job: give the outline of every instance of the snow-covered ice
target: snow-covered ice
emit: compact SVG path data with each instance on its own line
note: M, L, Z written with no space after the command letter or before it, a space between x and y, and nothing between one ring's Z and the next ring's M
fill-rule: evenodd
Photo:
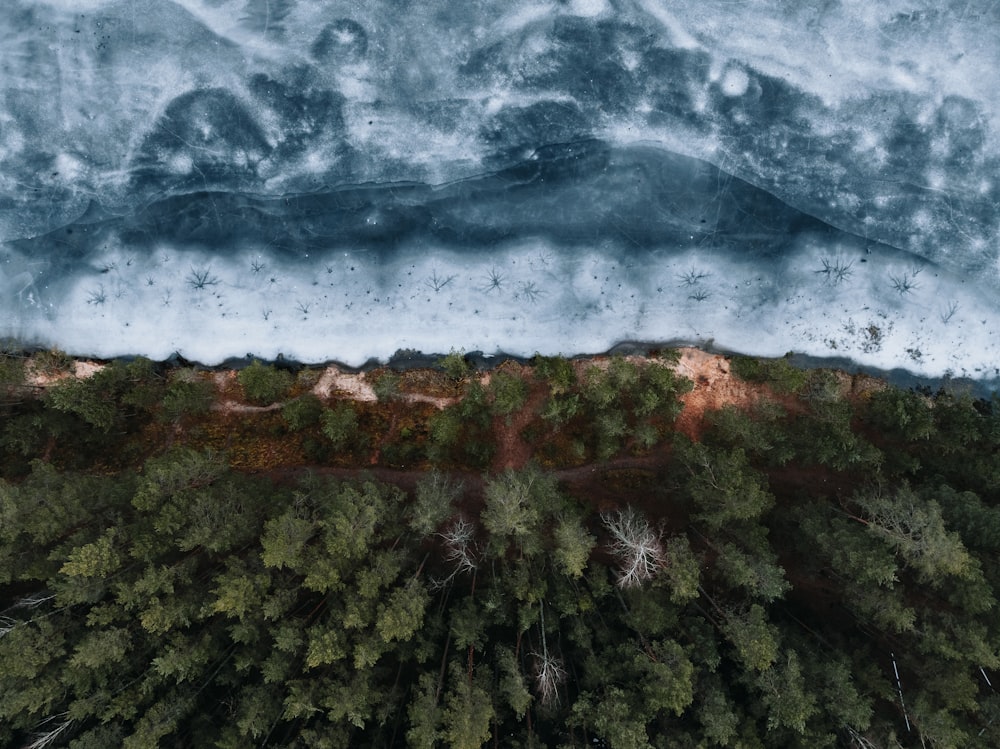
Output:
M401 350L596 353L626 340L705 343L747 353L846 357L865 366L992 380L1000 375L1000 63L1000 5L957 2L664 3L654 0L355 3L309 0L11 0L0 18L0 336L92 356L179 354L208 364L247 354L359 363Z

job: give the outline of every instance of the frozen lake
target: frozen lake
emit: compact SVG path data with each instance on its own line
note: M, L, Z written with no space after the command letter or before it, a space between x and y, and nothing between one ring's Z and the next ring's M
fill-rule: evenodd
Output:
M604 351L620 341L684 341L770 356L792 351L936 377L947 373L986 381L1000 376L1000 6L964 2L776 3L630 1L346 3L311 0L12 0L0 12L0 336L86 355L173 355L209 363L247 354L359 363L401 350L572 353Z

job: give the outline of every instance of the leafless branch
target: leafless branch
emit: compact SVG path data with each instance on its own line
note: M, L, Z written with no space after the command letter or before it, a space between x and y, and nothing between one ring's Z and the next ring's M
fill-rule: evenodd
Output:
M612 513L602 513L601 518L613 540L610 550L619 560L618 585L624 588L637 586L652 578L666 566L667 561L660 534L653 529L645 519L630 506Z

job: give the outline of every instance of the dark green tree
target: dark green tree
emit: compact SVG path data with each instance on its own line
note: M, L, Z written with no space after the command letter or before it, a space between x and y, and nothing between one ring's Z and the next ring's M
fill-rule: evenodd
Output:
M251 402L261 405L269 405L286 397L293 384L294 379L289 371L278 369L273 365L265 365L255 359L250 365L239 372L238 379L246 396Z

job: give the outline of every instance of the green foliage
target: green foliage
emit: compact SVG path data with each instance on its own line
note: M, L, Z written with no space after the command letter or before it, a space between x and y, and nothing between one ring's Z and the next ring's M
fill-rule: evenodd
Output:
M51 408L76 415L88 424L104 431L109 431L120 417L119 406L113 398L113 394L95 385L92 378L88 380L69 380L49 388L45 395L46 404Z
M779 640L776 628L768 622L765 610L761 605L755 603L743 611L734 610L727 613L722 629L733 646L740 661L750 671L763 672L770 668L777 658L779 650Z
M532 466L521 471L509 470L489 480L485 488L486 501L481 517L484 526L497 541L505 545L508 538L515 544L522 554L529 555L539 552L542 545L540 530L544 517L558 507L560 497L553 477Z
M837 378L812 374L799 399L710 414L701 444L677 438L669 449L553 474L535 466L477 478L438 471L400 478L408 491L367 479L340 482L323 475L280 471L271 479L232 472L220 453L184 446L187 429L202 446L217 419L198 420L212 385L188 369L161 376L154 364L139 360L112 364L91 384L8 407L0 444L0 743L5 745L138 746L212 745L415 746L545 745L674 746L836 746L842 744L993 745L1000 736L1000 702L988 687L1000 665L1000 631L996 618L1000 430L993 404L949 396L879 395L859 405L841 395ZM537 358L534 373L550 387L537 433L586 443L581 460L647 448L665 436L687 383L658 363L618 358L576 380L566 360ZM468 379L464 399L430 417L425 433L443 463L467 466L490 455L495 393ZM342 402L324 411L309 396L282 407L290 428L318 427L339 451L337 472L347 471L365 430L383 429L404 407ZM110 471L107 454L152 434L133 470ZM911 732L904 725L891 658L898 663ZM622 586L623 570L647 569L641 585ZM160 453L164 433L175 446Z
M113 531L103 535L97 540L91 543L76 547L70 553L68 558L59 571L63 574L74 577L104 578L113 574L119 567L122 560L114 545L114 535Z
M137 509L147 511L159 510L166 503L180 495L185 491L212 485L226 470L225 460L222 456L209 452L200 452L183 448L179 448L160 457L152 459L146 464L141 481L132 503Z
M502 675L498 684L500 694L518 719L523 718L532 702L532 697L527 684L513 653L507 647L499 646L497 650L497 663Z
M214 399L215 393L214 387L211 382L197 377L193 370L178 370L172 377L161 402L160 418L167 422L176 422L185 416L197 416L207 413L210 409Z
M873 590L879 586L890 587L898 578L898 563L892 551L876 541L872 534L865 533L863 527L838 514L802 513L795 515L802 533L800 538L805 548L824 558L835 572L865 588Z
M609 460L628 445L635 451L648 451L660 441L682 408L679 397L693 387L689 381L679 377L657 359L640 363L615 355L604 367L594 364L586 368L579 392L554 392L542 409L542 417L557 427L585 415L590 448L599 460Z
M915 569L929 580L940 580L945 576L963 576L969 573L971 559L958 534L946 528L940 507L935 500L920 497L906 484L891 494L878 488L857 494L854 499L866 516L868 530L895 551L907 565Z
M556 425L561 425L568 422L578 415L581 411L580 395L574 393L570 395L562 397L552 397L546 401L545 405L542 412L542 418Z
M36 352L31 358L31 363L33 370L44 375L52 376L74 372L74 360L69 355L57 348Z
M454 380L461 380L467 377L471 373L472 369L463 351L458 351L452 350L449 354L442 358L437 362L437 366L444 370L447 376Z
M767 601L771 601L781 598L791 587L785 578L784 570L779 566L774 558L765 558L757 554L748 553L735 545L725 542L719 548L720 553L716 564L721 576L732 586L745 589L749 595Z
M883 454L853 427L852 421L854 414L851 404L846 401L811 401L810 411L797 417L791 424L791 438L797 452L797 457L801 462L821 464L842 471L865 468L869 469L879 466L884 460Z
M462 484L437 470L434 470L424 476L417 482L414 501L408 506L407 516L408 524L415 533L422 537L430 536L448 519L454 515L457 501L461 496L463 488Z
M673 602L680 604L697 598L699 594L700 572L701 565L695 556L686 538L677 536L667 539L665 543L665 551L668 562L665 572L670 589L670 597Z
M528 391L526 381L521 377L501 369L496 371L492 374L489 387L493 400L493 408L495 412L503 416L509 416L523 407L526 401Z
M785 728L796 734L805 734L807 723L817 711L816 697L809 692L804 680L799 658L795 650L789 650L779 662L763 671L756 679L756 685L768 710L767 726L769 731Z
M436 463L445 462L455 446L459 444L463 429L463 423L462 410L460 406L449 406L433 415L429 421L429 435L430 447L428 452L430 459Z
M291 373L285 370L280 370L272 365L263 365L260 361L255 359L252 364L239 372L238 379L248 400L259 405L269 405L286 397L293 384L294 379Z
M933 498L938 504L948 526L954 528L959 534L966 547L985 551L1000 548L1000 508L986 505L978 495L970 491L959 492L946 485L924 489L924 495Z
M619 395L614 382L610 375L596 365L591 365L585 371L583 394L587 402L598 409L603 409L614 405Z
M582 724L591 726L593 730L607 745L624 749L646 749L651 747L645 722L640 716L629 698L629 693L617 686L607 688L597 695L585 692L580 697L573 707L574 718Z
M282 415L291 430L298 431L310 427L317 423L324 412L322 403L313 393L307 393L285 404L282 408Z
M780 405L768 400L760 400L751 409L743 410L731 405L725 405L719 410L709 414L707 420L712 428L705 437L706 442L742 449L748 454L774 465L784 465L794 457L795 452L783 423L786 413Z
M464 396L460 402L435 413L429 420L429 435L428 458L436 463L464 462L475 467L482 467L488 464L494 449L494 441L491 429L491 410L486 390L474 379L466 385Z
M401 381L399 375L392 371L387 370L378 370L371 375L372 387L379 402L386 402L391 401L399 397L400 393L400 385Z
M777 392L784 393L797 393L805 386L809 379L809 373L790 364L787 358L771 359L741 356L733 356L730 361L731 370L737 376L745 381L766 383Z
M774 498L767 490L762 476L751 467L742 449L724 450L712 448L702 444L680 441L676 446L678 457L691 476L687 489L698 510L694 517L703 522L713 531L734 522L755 520L768 511L774 504Z
M490 728L494 715L493 705L488 692L479 684L479 680L467 678L457 664L452 663L449 670L450 686L445 701L442 737L447 745L459 749L479 749L490 739L491 733Z
M49 387L45 392L44 401L50 408L77 416L88 424L106 433L124 421L126 412L134 407L146 411L154 409L162 395L162 381L156 373L151 362L141 357L127 363L117 359L87 378L69 378Z
M577 380L574 368L570 361L560 356L549 357L536 354L532 361L535 375L549 384L551 393L557 395L569 392L576 386Z
M335 450L342 451L360 447L361 435L359 431L358 417L354 406L349 402L343 401L328 409L324 409L320 415L320 421L322 432L331 443Z
M872 394L868 402L868 417L874 427L889 436L908 441L927 440L934 434L935 420L930 401L912 392L893 388L885 388Z
M442 710L439 705L436 675L430 672L425 672L420 676L408 709L408 715L410 726L407 732L406 737L410 745L422 749L434 749L441 735L439 729L442 719Z
M557 568L564 574L572 578L580 578L584 573L592 551L596 543L596 539L592 534L588 533L580 518L570 514L565 514L557 519L553 535L555 544L554 561Z
M386 644L395 641L402 642L409 641L421 627L425 611L430 599L426 589L417 582L403 587L394 589L385 602L379 604L379 611L376 623L376 629Z
M23 357L0 351L0 394L6 389L12 389L17 388L24 384L26 375L25 372L25 361Z

